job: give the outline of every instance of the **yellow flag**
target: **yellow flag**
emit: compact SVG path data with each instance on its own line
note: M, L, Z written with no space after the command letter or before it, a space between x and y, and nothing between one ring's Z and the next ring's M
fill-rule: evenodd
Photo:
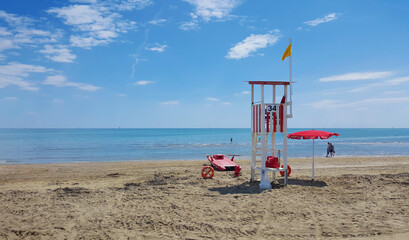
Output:
M285 51L282 57L282 61L284 61L285 58L291 56L292 52L292 44L291 42Z

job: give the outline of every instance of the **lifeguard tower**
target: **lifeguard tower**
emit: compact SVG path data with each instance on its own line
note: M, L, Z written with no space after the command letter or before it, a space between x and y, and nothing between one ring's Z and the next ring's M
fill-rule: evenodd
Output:
M251 158L251 181L255 180L256 170L260 172L260 189L271 189L271 184L268 173L272 173L274 180L278 171L284 175L284 185L288 183L287 129L287 119L292 118L291 85L291 81L248 81L251 86L251 149L252 153ZM272 99L269 103L265 101L265 89L272 86ZM282 134L282 148L278 150L276 139L276 134ZM260 101L255 102L255 87L260 89ZM267 158L273 158L277 160L276 164L266 166ZM283 89L283 95L278 96L276 91L281 88ZM290 100L288 97L288 89L290 86ZM277 97L281 97L281 101L277 102Z

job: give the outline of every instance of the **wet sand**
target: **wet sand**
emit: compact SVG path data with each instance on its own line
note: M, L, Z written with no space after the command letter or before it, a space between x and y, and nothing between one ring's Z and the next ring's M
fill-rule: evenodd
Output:
M232 172L216 172L213 179L202 179L200 172L206 161L168 161L56 164L30 165L0 165L0 239L375 239L409 239L409 157L374 157L344 158L337 157L316 159L315 181L311 181L311 159L289 159L292 170L288 185L283 188L281 177L274 182L272 190L260 191L257 182L250 182L250 161L238 160L243 168L241 176L235 178Z

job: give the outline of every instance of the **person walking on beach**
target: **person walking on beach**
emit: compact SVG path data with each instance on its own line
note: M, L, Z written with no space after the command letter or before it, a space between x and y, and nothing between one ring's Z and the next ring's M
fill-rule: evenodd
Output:
M332 143L328 142L327 150L327 154L326 157L331 156L329 157L333 157L334 153L335 155L334 145L333 147Z
M326 157L328 157L330 153L330 142L328 142L327 149L327 153Z
M330 143L330 155L332 158L335 154L335 150L334 147L332 143Z

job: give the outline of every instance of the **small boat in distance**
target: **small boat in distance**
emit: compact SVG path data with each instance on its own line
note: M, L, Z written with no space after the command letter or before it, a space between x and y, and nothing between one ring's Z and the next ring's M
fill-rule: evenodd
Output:
M233 161L234 159L234 154L231 159L227 158L225 155L221 154L215 154L213 155L207 155L207 157L213 168L220 171L235 171L236 167L237 166L241 171L241 168L237 163Z

